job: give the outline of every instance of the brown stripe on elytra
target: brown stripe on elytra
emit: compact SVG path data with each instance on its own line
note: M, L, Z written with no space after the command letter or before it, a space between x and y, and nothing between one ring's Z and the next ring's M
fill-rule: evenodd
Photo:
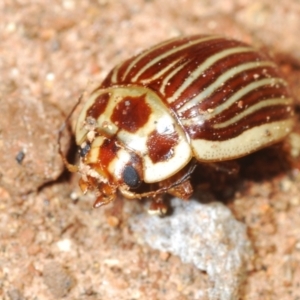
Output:
M112 76L114 69L112 69L104 80L101 84L97 89L102 89L107 88L113 85L111 80L112 78Z
M154 59L167 52L174 49L193 41L200 38L206 37L200 35L199 36L180 38L182 39L172 40L168 44L164 44L160 47L156 48L150 48L136 56L130 59L130 62L135 60L137 57L141 56L145 53L148 53L135 63L134 67L129 71L124 80L123 83L132 83L132 78L134 78L137 73L146 65ZM167 61L164 59L159 62L162 63L162 61L165 66L168 62L168 58L171 61L183 55L187 56L190 52L190 47L187 47L182 50L178 50L173 54L167 56ZM148 79L152 77L156 74L156 72L161 70L161 64L159 65L155 65L150 67L151 71L149 73L147 69L147 75L141 74L137 81L144 79Z
M240 100L236 102L227 109L223 111L219 114L209 120L212 124L216 124L224 122L234 117L244 111L250 108L251 106L269 99L279 98L283 100L285 99L281 97L289 98L287 90L283 87L276 89L270 87L261 88L257 89L246 95ZM272 110L274 106L270 106L270 110Z
M211 118L211 122L215 123L219 123L229 119L236 115L237 113L242 111L257 103L258 103L267 99L276 98L280 98L283 96L287 98L290 97L289 93L285 86L281 85L280 84L278 88L268 85L262 86L251 91L235 102L224 111L215 117ZM180 116L180 119L187 119L192 118L198 115L202 114L207 111L209 116L209 110L216 106L213 102L212 104L213 98L209 97L203 102L198 104L182 113Z
M151 48L140 54L143 54L148 51L148 54L140 59L131 69L127 74L122 83L132 83L132 80L139 71L146 65L158 56L168 51L174 47L177 47L185 43L186 39L182 40L179 40L175 42L172 42L152 51ZM152 77L152 76L156 74L156 72L152 72L153 68L152 66L151 73L147 72L147 75L142 77L138 78L137 82L141 80L142 79L148 79ZM124 68L124 72L122 67L122 72L120 72L122 76L125 74L127 68ZM136 57L134 57L128 61L130 61L130 63L136 59ZM164 66L160 66L160 71L162 67ZM168 62L165 62L164 67L165 65ZM155 65L154 68L156 67Z
M265 107L245 117L231 125L224 128L215 128L207 123L200 125L196 124L188 126L184 126L186 131L192 139L201 139L213 141L222 141L229 140L239 135L245 131L254 127L278 121L287 120L291 120L291 113L287 109L287 105L273 105L275 106Z
M207 59L216 54L224 50L231 49L241 45L239 43L229 40L222 41L216 40L212 41L208 41L202 44L202 43L196 47L192 47L190 55L191 59L189 63L185 65L185 67L180 70L176 75L172 77L169 83L166 87L165 92L166 97L172 97L172 96L190 76L190 74L203 64Z
M196 44L177 51L160 60L158 63L148 68L138 77L137 82L142 81L140 80L150 79L160 71L164 67L171 62L180 58L181 57L192 57L195 51L202 52L206 48L211 48L211 51L213 51L214 45L221 45L224 40L223 38L217 38L212 40L200 42ZM124 84L133 82L132 80L137 74L141 69L154 59L165 53L170 50L177 48L185 44L189 41L193 41L200 38L205 36L196 36L191 39L186 38L176 41L172 41L168 44L163 45L163 46L152 51L151 48L147 50L148 54L140 59L135 64L127 74L125 78L119 82ZM119 70L119 77L122 78L126 71L127 67L122 66ZM140 55L132 58L125 62L126 66L140 56ZM238 43L239 42L228 40L229 44ZM141 55L144 53L142 51ZM198 54L202 55L201 53Z
M116 80L117 84L124 84L130 82L130 81L125 78L123 78L125 73L129 67L131 63L137 56L135 56L126 60L120 65L118 66L118 70L116 74L117 74ZM137 65L133 65L132 68L131 72L135 73L138 69ZM128 77L127 75L126 77Z
M165 66L169 63L181 57L186 58L192 57L196 54L198 61L198 65L205 59L211 55L223 49L238 46L245 46L245 44L237 41L216 37L216 39L200 42L196 44L178 51L161 60L158 64L152 66L143 73L141 75L138 79L138 81L142 79L150 79ZM120 65L118 66L117 79L117 84L125 84L132 83L132 78L147 64L160 55L168 51L181 46L189 42L192 42L198 39L207 37L204 35L200 35L191 37L179 39L163 45L162 47L156 48L153 50L151 48L125 61ZM111 86L113 84L111 79L114 69L113 69L102 83L101 87L104 88ZM131 69L127 74L126 77L122 79L130 65L136 58L144 54L144 53L148 53L134 64Z
M165 68L167 68L170 64L174 64L170 69L163 74L162 79L166 76L176 68L187 60L191 60L190 59L187 53L181 51L181 55L180 53L176 53L165 58L148 68L139 76L138 81L149 80L151 80L158 73ZM175 64L173 62L177 61Z
M171 103L166 103L174 110L178 109L196 95L197 95L204 90L211 84L221 75L225 72L224 71L245 63L255 61L260 62L264 57L258 57L257 52L244 52L242 53L237 53L226 57L220 60L209 68L205 73L205 77L201 76L188 86L186 90L179 96L178 100ZM192 60L188 58L184 58L176 63L173 67L164 74L165 75L144 85L148 87L159 94L160 94L160 90L163 83L163 79L168 76L171 72L189 59L191 63L183 68L183 76L182 81L186 75L188 78L190 69L197 69L199 62L196 57ZM166 101L166 91L162 97L162 99ZM190 67L193 62L196 65L192 68ZM173 77L179 76L178 74L174 74ZM167 85L166 90L170 89ZM176 91L172 91L173 94ZM171 81L168 83L171 84Z
M133 57L128 59L124 61L120 64L116 66L112 69L104 80L101 85L101 88L107 88L117 84L121 84L125 82L122 78L124 73L127 69L130 64L135 57L135 56ZM115 80L117 82L113 82L113 78L114 72L116 77ZM114 71L117 70L116 72Z
M141 80L145 80L150 79L164 68L173 62L180 59L182 63L188 60L192 61L195 56L195 52L197 52L197 61L194 63L195 67L204 60L206 56L205 51L207 49L211 49L206 52L213 51L216 46L220 45L221 38L216 38L216 39L200 42L196 44L186 48L179 50L174 53L170 54L166 57L163 58L143 72L138 79ZM173 50L176 46L174 42L171 48ZM154 56L150 56L151 60L156 58ZM163 54L162 50L160 54ZM145 60L145 64L147 63ZM178 66L178 62L176 65ZM169 71L166 75L170 72ZM143 67L143 65L140 66Z
M176 63L166 72L163 75L156 79L151 81L144 84L142 85L149 88L155 92L159 95L160 95L162 100L169 106L169 104L167 101L166 93L164 92L162 95L161 90L162 84L164 84L164 78L167 77L167 76L181 65L185 63L189 60L191 60L188 58L183 58Z
M178 109L181 107L196 95L202 92L212 84L225 72L231 69L250 62L258 62L264 59L262 57L258 56L256 52L244 52L242 53L236 53L229 55L218 61L210 67L185 89L176 101L175 101L170 104L174 109ZM239 77L243 75L250 70L246 70L235 75L235 77ZM258 67L254 70L260 70ZM222 85L226 87L226 84Z
M171 133L173 134L163 135L159 134L155 129L154 131L150 133L146 143L147 148L148 152L148 155L152 162L155 163L166 161L173 157L174 153L174 147L178 144L179 140L178 134L175 132Z
M213 109L223 103L241 89L252 83L256 81L262 80L266 78L276 78L277 73L274 68L257 68L259 69L248 70L243 74L239 74L228 80L224 86L220 86L220 88L214 92L211 96L206 98L203 102L203 107L207 106L207 108ZM275 83L277 87L273 87L275 94L277 88L284 87L284 85L279 83ZM272 88L272 85L263 85L265 86L258 87L257 90L268 88ZM265 73L263 71L265 69L269 71ZM257 76L258 75L257 79L253 79Z
M257 69L248 70L242 73L240 73L230 79L222 86L221 86L216 90L209 96L204 99L201 104L199 104L201 110L213 109L217 107L221 104L227 101L227 100L241 89L254 82L267 78L276 78L277 72L274 68L255 68ZM277 87L272 87L269 85L265 85L265 87L269 87L274 90L274 93L276 93L276 89L283 87L283 84L277 83ZM263 86L256 89L258 91L263 88ZM266 74L263 70L267 70Z
M137 97L133 97L127 96L118 103L114 109L111 116L111 120L120 130L124 130L133 133L140 129L147 123L152 111L150 107L146 101L146 94Z
M108 93L103 93L105 94L100 94L95 100L86 113L86 117L91 117L95 119L99 119L98 118L104 111L106 107L110 97L110 94Z
M179 46L186 43L190 38L183 38L177 40L173 42L168 43L156 49L150 48L126 60L120 65L118 66L117 79L117 84L121 84L132 83L132 79L143 66L158 55L166 51L170 50L174 46ZM113 83L111 78L113 74L114 68L108 75L105 79L102 85L104 87L108 87ZM129 71L128 70L131 64L136 58L141 57L143 54L147 53L147 55L139 60L133 65ZM122 77L126 74L125 78Z

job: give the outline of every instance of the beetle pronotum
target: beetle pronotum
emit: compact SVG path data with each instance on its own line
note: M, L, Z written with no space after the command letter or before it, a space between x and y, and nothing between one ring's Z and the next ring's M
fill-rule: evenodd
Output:
M108 75L101 85L92 92L79 115L76 128L76 142L80 149L80 161L78 166L71 165L63 158L69 169L81 173L80 186L83 191L94 190L98 193L95 207L114 201L118 189L126 198L139 198L153 196L156 202L161 201L157 195L168 192L186 200L192 193L189 178L194 168L195 162L209 163L230 160L240 157L281 140L290 132L293 126L293 101L285 81L280 75L276 66L267 55L240 41L213 35L199 35L187 37L176 38L155 46L117 65ZM137 189L141 184L149 186L149 191L144 192Z

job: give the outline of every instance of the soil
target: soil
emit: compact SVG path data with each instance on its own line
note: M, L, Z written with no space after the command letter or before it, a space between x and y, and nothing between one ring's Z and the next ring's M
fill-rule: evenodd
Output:
M156 43L180 35L219 33L247 42L268 51L277 62L295 97L297 123L293 132L283 143L260 151L237 161L240 168L238 175L218 178L221 189L214 189L215 176L210 174L197 186L229 208L236 219L245 225L254 251L253 258L248 261L244 282L236 299L270 299L293 300L300 299L300 129L299 121L300 87L300 3L296 0L288 0L275 4L270 0L227 0L207 1L187 0L169 1L147 0L53 0L50 4L42 0L2 0L0 4L0 150L0 298L7 300L40 299L174 299L178 300L201 299L213 299L205 292L211 285L206 273L191 264L184 263L174 254L153 249L145 243L138 242L129 225L131 215L146 210L145 202L119 200L116 204L98 209L92 209L94 195L82 195L78 185L78 175L67 173L58 154L57 138L59 128L79 97L91 83L101 82L112 67L123 60ZM74 160L77 150L73 141L75 116L64 133L63 148L69 159Z

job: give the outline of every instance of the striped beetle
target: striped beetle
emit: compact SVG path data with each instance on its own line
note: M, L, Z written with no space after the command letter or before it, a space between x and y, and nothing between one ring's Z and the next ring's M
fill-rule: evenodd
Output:
M228 38L212 35L198 35L194 36L176 38L157 45L117 65L108 75L101 85L92 92L79 115L76 128L76 142L80 149L80 161L78 166L73 166L63 159L69 169L81 173L80 186L83 192L95 189L97 197L94 208L115 200L117 189L127 198L140 198L150 196L154 198L153 207L156 211L162 209L160 195L166 192L184 199L188 199L193 191L189 179L196 162L208 163L230 160L240 157L281 140L290 132L293 126L293 101L288 90L287 84L279 74L277 67L265 54L244 43Z

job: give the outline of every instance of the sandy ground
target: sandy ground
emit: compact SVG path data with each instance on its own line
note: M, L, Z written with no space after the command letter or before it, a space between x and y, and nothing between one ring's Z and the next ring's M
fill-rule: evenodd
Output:
M57 153L57 132L65 117L89 82L101 82L110 69L119 62L147 47L171 37L199 33L222 33L267 49L273 54L292 89L299 112L300 72L300 3L296 0L286 0L275 5L274 1L226 0L209 1L185 0L172 1L112 0L54 0L50 2L39 0L1 0L0 5L0 137L0 298L5 300L42 299L216 299L207 292L214 285L207 274L191 263L185 263L173 253L153 249L133 233L129 225L134 214L139 214L145 210L145 203L119 201L116 205L96 210L92 209L93 195L83 196L77 186L78 178L63 171L63 165ZM298 122L292 135L281 145L264 150L239 160L241 172L233 178L220 178L222 189L214 190L212 182L215 176L209 176L199 185L211 199L227 206L232 212L235 219L245 226L254 253L245 264L245 269L234 299L270 299L293 300L300 299L300 134ZM65 148L69 146L70 128L64 141ZM77 152L73 146L71 154Z

